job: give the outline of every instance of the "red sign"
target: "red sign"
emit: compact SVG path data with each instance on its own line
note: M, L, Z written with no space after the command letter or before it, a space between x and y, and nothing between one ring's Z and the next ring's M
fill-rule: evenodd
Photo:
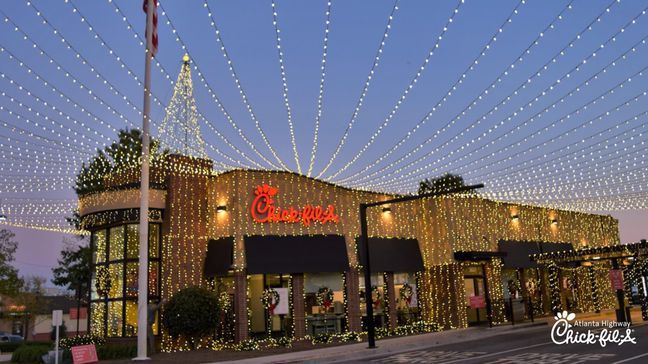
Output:
M319 205L316 206L308 204L299 209L293 207L283 208L275 206L274 196L278 194L278 189L265 184L258 186L254 192L256 196L253 201L250 208L251 215L254 221L260 223L276 223L280 222L289 223L301 223L308 227L313 222L318 222L322 224L339 222L339 216L335 214L334 206L330 205L325 209Z
M470 305L471 308L476 309L485 308L486 304L485 297L481 295L477 296L471 296L469 297Z
M624 288L622 271L617 269L611 269L609 275L610 273L610 278L612 286L614 290L623 290Z
M95 346L91 344L89 345L75 346L71 348L72 358L74 364L79 364L94 363L98 362L98 359Z
M84 319L88 318L87 317L87 308L83 307L77 311L77 308L70 308L69 315L71 320Z

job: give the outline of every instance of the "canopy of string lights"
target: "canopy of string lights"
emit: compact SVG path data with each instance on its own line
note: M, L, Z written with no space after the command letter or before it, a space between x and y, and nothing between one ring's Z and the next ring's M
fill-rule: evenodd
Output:
M153 61L151 135L167 150L214 161L214 174L236 168L291 171L351 188L404 194L417 192L420 180L450 173L462 176L466 184L485 183L482 193L486 198L582 211L647 209L646 156L648 127L646 82L648 23L646 2L607 0L586 2L509 0L494 2L459 0L439 2L393 1L236 2L160 0L158 11L158 50ZM76 207L75 180L80 168L117 139L119 130L136 129L141 125L145 23L140 1L18 0L0 4L0 224L70 232L69 218Z

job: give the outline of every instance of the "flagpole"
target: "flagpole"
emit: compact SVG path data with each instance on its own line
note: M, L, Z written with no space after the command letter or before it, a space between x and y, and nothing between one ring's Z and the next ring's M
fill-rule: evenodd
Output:
M148 229L149 191L149 151L150 139L149 135L150 109L151 71L151 65L153 38L153 16L155 9L154 0L147 0L146 30L145 74L142 137L142 150L140 196L139 242L138 293L137 350L137 357L133 360L150 360L147 356L148 309Z

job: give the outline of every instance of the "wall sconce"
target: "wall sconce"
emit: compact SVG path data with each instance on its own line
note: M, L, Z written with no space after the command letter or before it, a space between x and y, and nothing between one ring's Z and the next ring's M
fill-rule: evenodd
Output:
M382 210L383 213L386 214L391 214L391 207L383 207Z
M518 222L519 220L519 215L516 213L510 216L512 222Z
M227 211L227 206L223 205L219 205L221 206L217 206L216 211L218 214L223 213Z
M555 218L551 219L551 225L553 226L557 226L558 222L559 221Z

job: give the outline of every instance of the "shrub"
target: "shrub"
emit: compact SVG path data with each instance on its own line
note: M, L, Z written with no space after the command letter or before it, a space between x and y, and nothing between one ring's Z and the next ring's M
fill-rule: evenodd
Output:
M86 345L93 344L98 347L105 344L105 339L101 337L92 335L83 335L79 336L61 339L59 343L60 348L68 349L74 346Z
M216 329L218 322L218 299L214 293L206 289L198 287L189 287L177 292L164 307L162 318L162 325L173 338L183 337L193 350L195 344L206 335L213 334Z
M14 352L16 349L24 344L24 342L4 342L0 343L0 353L5 353Z
M278 346L283 347L289 348L292 347L292 338L284 336L277 339L276 342Z
M244 340L239 343L236 348L237 351L248 351L259 350L260 348L258 342L252 339L247 339L249 340Z
M97 355L100 360L122 359L125 358L132 358L137 356L137 346L132 344L106 344L97 347Z
M42 344L40 345L23 345L17 348L12 354L11 361L15 363L41 363L42 361L41 357L49 352L51 349L50 345L46 344Z
M315 336L312 341L313 344L326 344L332 342L333 338L333 335L328 333L322 333L315 335Z

